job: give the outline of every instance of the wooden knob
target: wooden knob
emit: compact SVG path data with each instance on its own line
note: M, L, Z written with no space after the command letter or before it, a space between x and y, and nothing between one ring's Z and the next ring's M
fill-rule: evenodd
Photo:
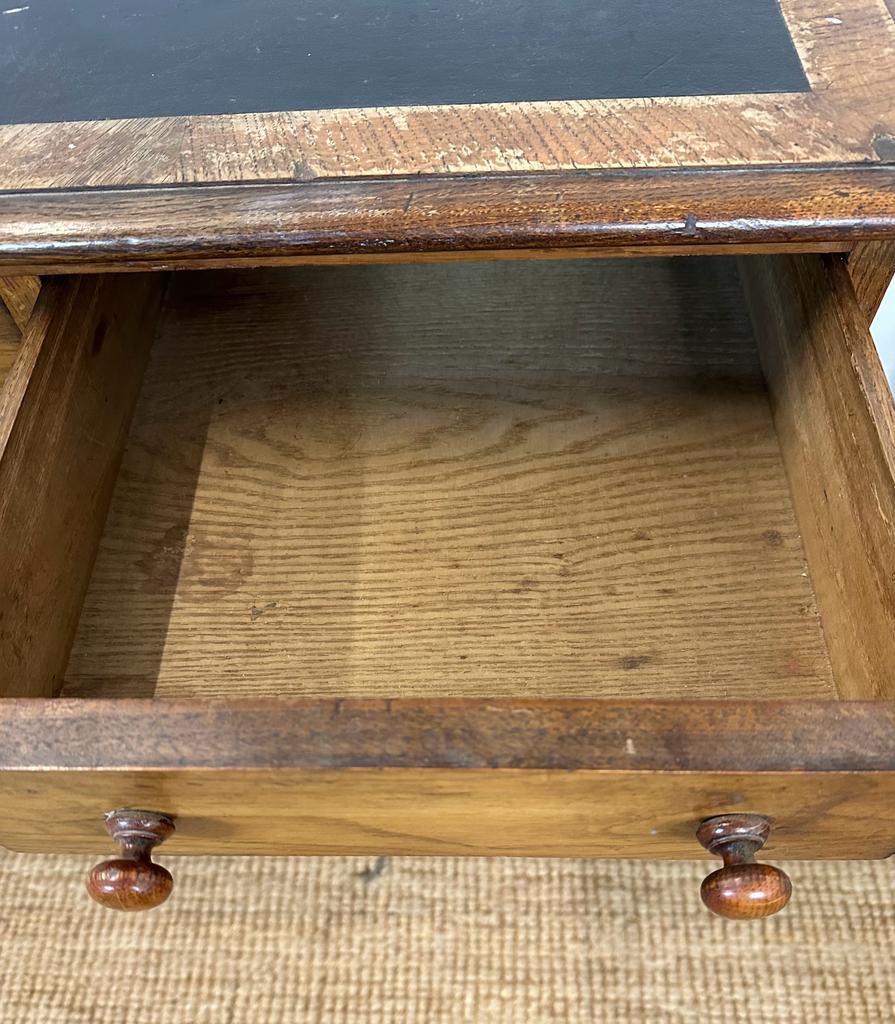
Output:
M136 911L152 909L168 899L173 886L173 878L165 868L151 861L151 851L174 833L174 823L168 816L156 812L127 809L120 809L106 814L106 828L120 848L120 856L100 863L89 872L86 883L88 892L92 898L105 907L125 911Z
M754 814L730 814L711 818L702 822L697 831L697 837L702 846L723 859L724 867L713 872L705 878L701 886L701 897L708 909L722 917L739 920L766 917L783 909L789 901L792 891L790 879L783 871L770 865L755 862L754 855L766 842L770 833L770 824L767 818Z

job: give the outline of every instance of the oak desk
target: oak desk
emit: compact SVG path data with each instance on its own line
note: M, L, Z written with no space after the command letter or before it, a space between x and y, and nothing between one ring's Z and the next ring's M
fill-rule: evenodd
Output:
M570 1L257 0L253 3L17 0L0 14L0 286L0 372L0 843L19 850L84 852L107 849L103 815L126 857L92 873L92 894L109 905L140 909L166 897L171 878L148 859L159 840L173 854L338 852L689 857L705 846L729 865L703 888L707 904L728 916L764 916L787 902L786 876L750 861L765 841L771 857L889 857L895 845L895 412L867 327L895 267L895 21L883 0Z

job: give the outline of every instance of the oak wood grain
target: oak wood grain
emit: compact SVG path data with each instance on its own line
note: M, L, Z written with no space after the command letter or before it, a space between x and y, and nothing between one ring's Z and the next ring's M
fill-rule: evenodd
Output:
M895 772L895 703L818 700L775 701L500 699L303 699L279 698L231 700L57 699L46 701L6 699L0 702L0 770L185 770L269 768L309 771L386 768L509 769L572 771L674 771L758 773L803 772Z
M101 817L107 808L130 804L155 808L173 817L178 831L165 845L166 858L179 854L244 854L267 855L391 854L693 858L701 854L694 833L701 819L737 810L766 814L775 824L766 852L769 858L881 858L895 852L895 773L740 773L522 770L362 769L338 771L278 769L151 771L4 771L0 843L10 849L37 852L104 853L109 847Z
M730 256L733 252L745 254L846 253L853 251L853 246L846 238L789 242L699 243L673 242L669 244L601 244L596 246L528 247L505 249L464 249L417 251L395 249L381 252L348 252L331 255L300 254L287 256L273 255L247 256L242 255L205 257L192 254L172 259L149 255L135 260L132 255L123 258L94 254L88 261L75 259L69 262L67 255L60 253L54 257L58 262L37 264L34 269L45 275L76 272L83 273L166 271L206 269L247 269L304 266L419 264L489 261L545 261L608 258L652 258L668 256Z
M41 284L39 277L22 275L13 277L0 277L0 302L6 307L20 331L24 332L38 297Z
M26 327L21 350L0 392L0 663L0 695L51 697L60 685L105 516L160 301L163 279L150 274L125 278L104 277L59 279L47 284Z
M749 324L732 263L710 260L314 269L178 277L154 351L66 677L67 695L175 697L377 695L815 697L835 694Z
M808 558L838 690L842 698L895 698L895 528L895 407L864 313L860 308L844 260L835 257L761 257L739 263L753 313L796 512Z
M413 260L450 257L614 255L713 252L733 244L757 251L770 245L849 249L857 240L895 237L895 167L864 167L844 171L839 168L779 172L714 170L665 173L622 172L550 174L316 182L302 185L228 186L0 195L0 272L11 275L111 269L157 269L352 260Z
M0 305L0 389L20 349L21 334L11 315L1 303Z
M887 241L866 241L857 244L850 253L848 259L848 266L858 302L867 319L868 323L872 322L895 275L895 242Z
M775 822L770 857L884 857L895 851L895 704L824 701L724 702L720 701L290 700L281 698L261 701L7 700L0 702L0 843L16 850L85 852L104 850L103 812L117 806L151 806L175 817L177 832L166 853L391 853L693 857L699 853L694 830L705 817L748 811L767 815Z

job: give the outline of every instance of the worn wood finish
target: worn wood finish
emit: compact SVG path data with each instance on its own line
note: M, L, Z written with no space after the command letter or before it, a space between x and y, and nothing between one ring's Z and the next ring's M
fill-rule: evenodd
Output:
M895 275L895 242L883 241L865 241L857 244L849 254L848 266L859 304L869 323L874 319L887 290Z
M705 260L370 268L217 274L178 278L154 352L66 677L66 694L90 696L584 696L821 697L835 694L749 324L733 262Z
M693 835L701 819L737 810L761 812L776 822L769 854L780 857L887 857L895 848L895 704L820 702L388 701L93 702L65 700L0 702L0 779L3 797L0 843L16 850L103 851L98 815L113 806L150 806L176 817L177 831L165 853L392 853L581 856L692 857L699 851Z
M502 249L466 249L415 251L395 249L379 252L347 252L330 256L299 253L295 255L225 256L206 257L193 254L172 259L161 259L150 256L138 261L99 254L98 250L86 259L68 263L65 255L57 252L52 263L41 262L32 267L45 275L73 272L87 273L271 268L302 266L421 264L486 261L548 261L582 259L652 258L670 256L730 256L733 250L732 243L705 243L693 244L674 242L670 244L648 244L553 247ZM736 252L744 254L847 253L851 250L848 240L831 240L735 244ZM382 246L392 246L389 239ZM9 266L9 273L14 273L14 267Z
M305 185L236 186L0 195L0 271L5 274L53 273L67 270L179 268L354 260L495 257L712 253L731 243L759 251L770 245L849 249L857 239L895 237L895 167L762 172L729 171L580 173L324 182Z
M21 351L0 393L0 603L0 695L51 697L60 684L105 516L160 301L163 280L159 276L143 275L118 279L106 277L61 279L47 284L26 329Z
M326 771L267 768L238 770L4 771L0 844L12 849L39 852L105 852L108 842L97 828L97 816L109 807L129 803L158 809L175 817L177 832L164 849L169 854L394 854L635 857L692 859L699 851L693 835L699 820L738 809L765 814L778 823L766 852L773 858L880 858L895 852L895 773L741 773L450 769L362 769Z
M839 258L795 257L745 259L739 262L752 309L781 444L839 693L844 698L895 698L895 528L895 406L864 315L857 301L845 262Z
M833 12L819 0L781 0L781 8L811 91L702 96L599 99L583 96L557 101L365 108L13 125L0 128L0 188L16 190L129 185L308 179L326 177L475 173L621 167L766 166L769 179L778 167L825 163L860 164L890 160L895 125L895 26L882 0L850 0L847 11Z
M39 277L22 275L13 277L0 277L0 300L6 307L20 331L24 332L38 298L41 283Z
M822 701L586 700L427 699L413 700L300 700L285 698L201 701L57 699L49 702L0 700L0 771L82 770L196 772L208 770L289 769L301 772L376 769L615 771L775 773L895 773L895 703Z
M0 389L21 348L21 332L4 306L0 303Z

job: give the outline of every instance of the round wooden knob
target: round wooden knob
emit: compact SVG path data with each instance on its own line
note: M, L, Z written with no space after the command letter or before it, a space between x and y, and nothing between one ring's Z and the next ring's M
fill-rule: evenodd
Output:
M148 910L158 906L168 898L173 886L173 878L165 868L151 861L151 851L174 832L174 822L167 816L156 812L124 809L107 813L106 828L120 848L120 856L98 864L87 874L87 890L91 897L105 907L126 911Z
M733 814L710 818L700 824L696 837L706 849L722 858L725 866L706 876L701 887L701 897L708 909L722 917L740 920L766 917L779 911L788 904L792 891L790 879L783 871L770 865L755 862L754 855L766 842L770 833L770 824L767 818L754 814Z

